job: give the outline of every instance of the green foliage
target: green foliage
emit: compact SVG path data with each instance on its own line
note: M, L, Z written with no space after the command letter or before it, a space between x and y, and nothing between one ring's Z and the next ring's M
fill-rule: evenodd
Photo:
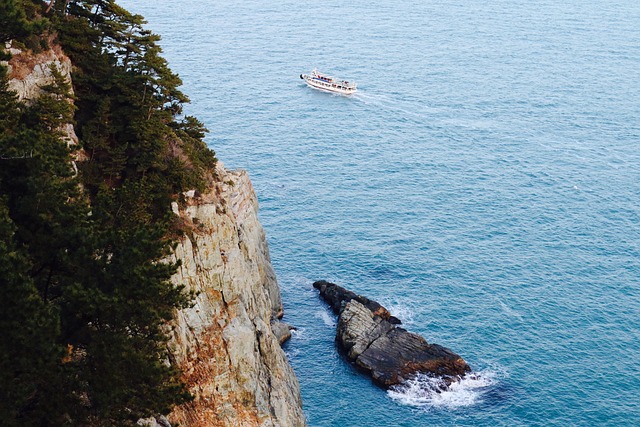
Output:
M31 105L20 104L7 88L6 71L0 67L0 297L6 307L0 315L0 327L7 331L0 340L0 379L5 387L0 392L0 417L5 425L37 426L56 425L134 425L138 418L167 411L190 398L174 369L168 366L166 324L179 308L187 307L194 296L169 281L178 265L164 262L171 249L174 222L169 205L181 192L193 188L204 189L217 159L203 141L206 128L193 117L179 117L187 97L179 91L180 78L170 71L157 43L159 37L144 29L142 17L128 13L111 0L54 2L47 19L43 18L45 2L5 0L0 1L0 41L12 39L22 45L45 39L42 32L52 23L62 45L75 64L73 95L68 81L53 67L53 81ZM81 146L70 146L61 131L63 125L74 122ZM72 157L81 148L88 159L73 166Z
M201 189L205 186L207 175L216 161L214 154L202 141L206 129L193 118L177 119L187 98L178 88L181 83L179 77L170 71L157 43L158 37L143 28L144 21L140 15L131 15L112 1L71 2L69 10L72 16L59 22L59 37L66 51L72 58L78 70L74 76L75 91L78 96L77 131L91 160L82 166L85 180L90 191L95 191L105 180L113 184L151 174L163 190L174 194L196 187Z
M213 151L208 148L204 142L204 137L207 131L204 125L194 117L190 116L186 116L182 121L171 123L179 140L183 141L182 149L186 157L190 160L189 164L182 164L185 171L181 174L184 180L183 187L188 188L196 188L204 190L202 177L211 172L217 160ZM178 169L178 165L174 168Z
M86 212L86 207L67 201L78 195L78 187L72 178L73 172L69 162L69 148L50 128L60 126L64 117L68 117L68 103L63 99L56 99L65 88L57 88L30 107L18 104L13 94L7 91L6 68L0 68L0 104L4 111L0 125L0 233L3 244L0 248L0 271L3 308L0 324L4 331L0 350L4 390L0 407L3 423L19 425L44 425L44 418L55 422L61 414L56 408L64 408L59 399L62 395L55 387L63 383L61 360L65 345L60 340L60 308L53 302L61 293L68 247L73 245L70 231L76 228L78 216ZM51 105L54 111L48 111L46 105Z
M32 270L27 252L15 242L15 226L9 215L5 197L0 202L0 275L2 282L0 292L3 308L0 312L0 327L3 332L0 336L0 409L4 425L9 426L25 425L23 411L36 403L39 393L46 389L51 380L51 374L56 372L56 364L61 357L62 349L55 341L59 328L56 312L40 298L39 293L30 274Z
M17 39L27 47L34 50L39 50L41 46L39 37L48 27L49 21L41 16L42 6L43 3L39 1L23 0L0 0L0 43L4 44L6 42L13 39Z

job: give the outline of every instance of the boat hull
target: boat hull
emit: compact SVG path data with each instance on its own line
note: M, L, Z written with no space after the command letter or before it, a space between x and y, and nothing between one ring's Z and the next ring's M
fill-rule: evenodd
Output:
M299 78L303 79L308 86L325 92L335 93L345 95L350 95L356 92L358 90L354 87L342 87L335 83L325 81L321 81L312 75L301 74Z

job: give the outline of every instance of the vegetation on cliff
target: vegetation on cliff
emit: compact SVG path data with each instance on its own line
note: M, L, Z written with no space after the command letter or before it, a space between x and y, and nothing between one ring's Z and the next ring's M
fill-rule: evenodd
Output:
M177 89L181 82L162 59L157 36L144 29L142 17L130 14L110 0L66 1L2 0L0 4L0 44L10 41L23 49L44 49L54 39L71 58L74 65L73 91L63 75L52 69L55 82L44 89L44 94L29 105L22 103L8 89L7 67L0 67L0 295L4 307L0 315L0 418L7 426L86 425L133 425L138 418L166 412L189 397L175 370L167 365L166 325L177 309L188 305L192 296L168 281L177 266L161 262L171 250L172 217L169 204L183 191L193 188L203 189L211 178L215 157L202 140L206 129L194 117L181 117L182 105L189 100ZM61 130L66 123L74 123L80 144L70 145Z

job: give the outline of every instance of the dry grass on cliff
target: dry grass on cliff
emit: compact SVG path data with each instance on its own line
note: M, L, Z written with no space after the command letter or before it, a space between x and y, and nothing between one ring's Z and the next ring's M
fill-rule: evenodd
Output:
M8 77L11 79L24 80L27 76L33 72L37 64L41 64L57 60L63 60L65 56L59 44L54 42L55 36L50 34L46 39L46 43L50 48L38 53L34 53L32 50L21 47L19 53L14 54L8 62L11 68L11 71Z

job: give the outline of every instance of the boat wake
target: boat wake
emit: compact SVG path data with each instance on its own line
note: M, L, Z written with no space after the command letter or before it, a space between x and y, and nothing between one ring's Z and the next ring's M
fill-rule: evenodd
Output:
M424 105L417 105L411 106L409 102L404 102L392 97L380 94L367 93L362 90L352 95L352 98L362 103L368 108L374 109L378 112L384 112L397 119L414 121L422 123L429 117L428 111L425 111Z
M422 374L400 385L392 387L387 393L394 401L404 405L427 409L432 408L439 408L452 409L474 405L482 401L484 395L492 385L496 384L496 373L492 371L481 371L481 372L469 374L459 381L453 383L447 388L443 380Z

